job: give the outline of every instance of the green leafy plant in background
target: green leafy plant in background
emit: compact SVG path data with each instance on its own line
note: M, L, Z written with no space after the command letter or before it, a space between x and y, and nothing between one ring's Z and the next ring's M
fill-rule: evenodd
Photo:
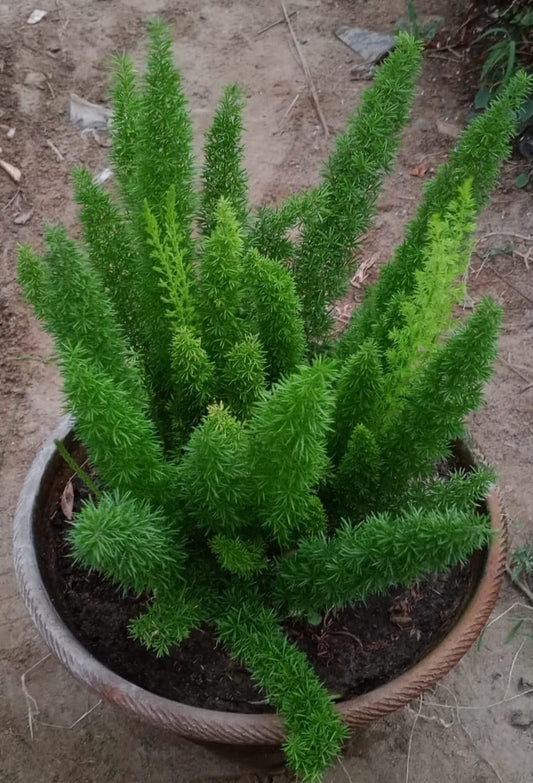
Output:
M463 324L453 316L469 260L475 217L488 198L514 132L516 111L532 86L524 74L515 75L497 100L466 130L449 161L430 184L403 241L341 336L332 329L332 309L356 267L358 242L371 223L384 174L390 171L411 104L420 60L420 44L404 33L337 141L318 186L277 206L254 210L249 205L241 139L243 99L235 86L226 90L206 138L206 153L199 194L193 188L192 130L180 76L173 64L169 31L157 21L151 25L147 73L140 80L128 58L118 58L114 65L112 152L117 191L112 197L83 170L75 172L75 197L81 207L82 242L72 242L61 227L47 228L42 258L26 245L19 249L19 277L25 296L54 338L63 376L66 400L99 481L98 496L86 503L68 533L74 558L126 589L150 597L149 609L130 623L131 635L162 656L200 624L210 624L233 656L244 663L286 722L286 759L299 778L316 782L340 752L347 733L331 699L305 657L283 634L282 621L290 615L315 619L325 612L458 564L490 540L488 520L477 508L494 478L487 468L455 473L446 482L437 476L435 464L449 456L451 442L465 434L464 417L479 406L495 354L501 310L486 299Z
M515 0L515 2L493 2L485 3L483 31L474 38L471 45L474 51L480 51L482 58L482 65L480 75L480 86L475 96L474 105L476 110L484 110L500 89L504 88L517 71L522 68L531 73L533 65L533 11L528 0ZM516 134L519 138L533 123L533 93L529 92L517 113ZM516 177L515 185L518 189L527 187L531 179L531 171L523 171Z
M406 6L407 16L407 20L400 20L396 25L396 29L410 34L417 39L425 43L432 41L444 24L444 19L440 16L421 23L416 6L413 0L407 0Z

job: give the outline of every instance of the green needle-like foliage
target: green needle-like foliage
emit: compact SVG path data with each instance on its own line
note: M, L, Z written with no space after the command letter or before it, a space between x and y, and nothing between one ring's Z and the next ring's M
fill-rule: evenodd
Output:
M432 350L441 336L452 326L453 307L464 297L464 284L457 284L465 276L473 248L470 235L474 227L473 218L476 212L469 181L460 188L457 200L452 202L443 219L436 214L429 220L427 245L424 249L425 258L422 267L415 272L412 294L401 299L397 296L397 311L402 321L389 333L390 347L386 354L389 371L385 387L386 404L403 395L424 359L426 354Z
M167 26L154 20L149 27L149 50L147 68L142 87L138 117L138 135L136 156L138 199L139 207L146 200L156 218L161 218L167 194L172 186L175 190L176 201L175 208L177 225L184 244L191 242L192 217L194 211L192 137L192 129L185 96L181 84L181 77L173 62L172 41Z
M185 556L182 543L177 536L176 532L160 508L152 507L144 500L139 500L126 493L115 493L101 496L97 505L90 500L85 504L68 535L76 560L100 572L126 590L132 590L139 595L146 591L171 590L177 586L181 578Z
M372 340L368 340L345 362L339 377L336 392L335 421L333 431L331 452L337 465L344 454L349 439L356 425L360 424L372 427L383 408L384 376L380 354L376 345Z
M171 348L172 354L172 378L173 394L172 407L174 412L173 423L177 431L179 441L185 440L206 410L214 395L215 383L215 369L206 352L202 346L200 338L196 336L190 327L183 327L175 331Z
M86 169L81 168L74 171L75 199L82 206L80 218L84 231L84 238L88 248L90 262L100 276L115 310L119 322L134 347L141 351L146 338L141 329L140 314L138 310L138 300L139 286L138 274L139 260L130 228L108 194L99 186L94 183L90 174Z
M160 226L147 201L144 206L144 214L148 244L150 245L154 271L159 275L159 284L162 290L160 296L161 300L167 307L166 313L172 324L173 330L194 326L196 321L196 313L193 300L193 291L195 283L190 260L187 256L186 247L179 232L179 223L176 211L176 189L172 185L166 194L162 219L163 230Z
M469 472L459 471L450 475L444 479L433 478L422 482L411 482L404 493L400 493L396 501L396 506L408 505L427 510L438 510L455 509L465 513L474 508L487 496L491 487L495 481L494 471L486 467L481 467Z
M243 421L249 418L253 405L259 398L265 390L265 358L261 343L255 335L248 335L240 342L235 344L227 354L223 377L222 396L238 419Z
M321 194L317 189L304 193L292 196L285 200L279 208L268 206L260 209L256 216L248 238L250 246L256 249L263 256L277 261L288 262L295 253L296 243L287 235L294 229L302 223L304 215L316 208L320 202Z
M192 127L166 26L156 21L150 27L146 75L138 79L128 57L114 60L111 162L117 188L110 192L96 185L86 169L74 172L75 197L81 207L82 242L71 241L62 227L47 229L42 258L26 245L19 248L18 274L24 295L55 340L67 405L96 475L95 496L74 519L69 536L74 558L126 590L140 594L145 610L129 624L130 635L159 657L181 642L200 624L209 624L234 656L244 664L285 720L287 762L302 780L317 783L339 752L347 730L304 654L289 643L282 626L287 619L331 611L463 562L490 542L485 500L495 477L487 467L470 465L456 440L465 437L465 417L480 405L495 356L501 311L486 299L464 323L455 318L472 249L471 231L508 152L515 125L514 111L531 87L523 73L511 78L501 96L463 134L449 161L426 187L423 202L393 258L367 292L343 336L331 328L334 302L346 289L361 236L369 227L384 176L389 172L410 109L421 49L412 37L402 34L337 141L316 188L290 196L282 204L249 211L242 142L243 96L236 86L225 91L205 141L205 162L196 195L192 155Z
M234 574L245 577L258 573L267 567L267 560L265 554L261 545L253 542L248 542L238 537L230 537L219 534L212 539L211 544L211 548L218 558L223 568Z
M244 322L239 312L243 302L242 275L242 233L230 204L225 198L221 198L216 206L215 215L215 227L206 241L201 261L200 297L199 308L201 321L202 341L210 358L219 369L223 368L225 357L235 343L244 337Z
M281 612L303 613L335 607L341 608L354 601L366 598L369 594L382 594L394 586L408 586L423 576L466 561L473 550L483 547L490 539L490 529L487 518L472 512L460 512L455 509L422 511L415 508L406 508L397 517L386 513L368 517L363 525L355 526L345 523L339 528L337 535L329 539L318 537L302 542L296 553L278 561L277 597Z
M338 504L337 509L338 516L345 517L360 521L370 513L375 505L376 492L379 486L379 481L382 460L379 447L374 434L363 424L357 424L350 435L346 450L340 462L335 479L335 492Z
M483 398L483 387L491 376L501 319L501 309L489 299L483 299L475 312L432 357L418 375L392 429L382 437L382 453L387 454L387 470L383 472L380 487L380 498L392 496L396 487L403 487L408 479L429 474L434 468L435 461L446 457L449 452L448 443L466 435L464 422L465 416L479 407Z
M275 261L262 257L255 250L251 250L246 259L246 273L252 305L254 326L266 351L268 374L271 383L278 381L281 377L293 371L303 362L305 347L304 324L300 315L301 305L297 295L293 278L288 270Z
M348 270L354 270L350 255L362 233L369 228L381 186L382 176L389 171L411 106L421 55L421 45L410 36L400 34L396 47L377 74L374 86L365 92L360 109L349 119L346 131L338 138L335 150L324 169L323 176L324 181L318 206L306 215L301 242L293 263L298 292L302 300L303 312L308 340L321 341L327 336L331 325L330 311L336 299L345 293L349 276Z
M31 305L37 318L50 325L52 315L50 311L48 298L46 294L47 280L47 271L42 259L37 255L31 246L27 245L19 245L18 250L18 258L17 271L19 283L22 289L23 295L27 303Z
M62 348L62 361L61 365L68 408L76 420L76 431L89 450L92 461L105 485L112 489L130 493L138 499L146 499L159 505L169 506L175 491L176 467L166 460L152 423L146 415L146 408L131 386L107 374L85 351L82 346L67 345Z
M254 411L250 424L250 464L255 500L260 510L262 523L281 546L288 546L296 535L305 531L310 514L314 520L312 493L324 475L328 465L326 450L327 436L331 421L333 402L331 384L333 369L330 363L316 361L313 365L302 369L280 382L269 396L260 401Z
M21 271L21 282L28 300L37 303L36 312L44 321L49 331L54 335L57 347L60 353L67 344L78 343L97 366L117 381L129 383L138 398L147 401L138 367L129 359L129 347L119 326L115 312L105 292L102 280L79 250L75 242L69 239L61 227L51 227L46 230L45 239L48 249L42 261L36 258L28 248L24 248L20 257Z
M167 590L159 592L147 611L131 621L129 625L130 635L149 649L154 651L157 657L162 657L169 654L171 647L179 644L189 636L191 631L203 621L208 614L199 597L185 587L178 587L171 591Z
M484 206L495 184L502 161L508 157L516 125L516 111L531 91L533 79L522 71L516 74L484 113L475 118L461 136L456 149L452 152L449 162L442 166L436 176L426 187L423 201L414 220L409 224L404 241L397 249L394 258L382 271L378 284L369 290L363 304L355 313L337 352L339 356L347 356L366 338L373 335L385 343L390 329L394 327L394 300L399 294L411 292L416 272L424 258L421 249L425 246L430 219L436 214L444 215L451 200L451 195L467 180L471 180L472 196L478 211Z
M310 666L305 655L290 644L280 628L276 617L272 611L251 600L243 601L239 595L230 595L218 623L220 637L236 658L250 668L259 684L264 690L283 718L288 735L284 748L289 764L300 779L314 783L322 779L323 772L336 759L347 736L347 731L334 707L329 695Z
M215 115L212 126L206 135L205 158L202 179L203 188L199 216L199 222L204 235L209 235L215 226L214 217L220 198L224 197L231 206L238 222L241 226L245 225L248 211L247 196L247 174L243 165L244 147L241 141L243 125L242 117L243 105L243 94L236 84L226 88Z
M141 105L133 63L129 57L122 55L117 55L113 61L113 75L111 95L113 104L112 127L112 147L111 158L116 179L119 183L126 204L133 208L138 146L138 124Z
M248 467L245 458L247 436L241 424L221 404L210 407L208 414L199 426L194 430L186 447L186 452L178 468L179 495L183 498L186 512L195 523L210 532L234 535L246 522L246 507L249 491Z

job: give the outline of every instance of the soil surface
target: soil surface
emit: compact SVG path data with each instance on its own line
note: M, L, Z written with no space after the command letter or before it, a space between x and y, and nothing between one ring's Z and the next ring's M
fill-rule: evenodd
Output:
M278 0L53 0L40 0L38 6L49 13L37 25L26 24L35 0L0 0L0 157L22 172L18 183L0 168L0 521L0 751L1 783L172 783L176 781L283 782L292 779L285 773L267 773L243 755L224 761L210 749L159 734L100 703L56 664L33 629L18 593L11 564L11 521L24 476L38 447L62 416L59 378L48 339L22 301L15 279L15 246L23 241L41 248L44 222L63 222L74 237L79 233L69 171L81 163L97 174L108 165L107 133L83 132L69 120L70 93L100 104L108 101L110 55L129 50L138 64L144 59L146 19L158 13L170 23L192 110L198 147L223 84L239 81L247 95L246 140L252 200L257 204L274 202L293 190L315 184L324 159L368 83L350 79L357 57L333 35L341 25L364 27L388 34L405 12L405 0L285 0L312 76L331 135L325 143L308 88L284 24L257 35L259 30L282 17ZM352 735L343 764L329 772L326 783L354 780L360 783L496 783L522 783L530 778L533 749L533 696L520 695L533 685L531 619L506 643L518 617L532 617L525 598L507 584L484 639L436 689L408 708ZM514 189L515 177L530 165L516 158L505 165L497 188L480 221L478 253L473 257L464 314L485 294L504 304L505 317L495 375L487 390L485 406L470 420L474 436L498 473L501 492L511 520L512 547L533 540L533 349L533 279L528 258L533 230L531 190ZM360 247L363 276L369 281L391 254L419 200L423 186L454 145L456 135L469 119L476 72L467 50L427 51L413 111L392 176L387 181L374 227ZM416 0L418 17L442 16L449 27L463 24L468 5L458 0ZM363 292L357 276L351 299L358 302Z
M77 514L89 492L78 479L65 476L54 484L58 491L43 511L37 541L43 578L56 609L75 636L98 660L129 681L161 696L194 706L231 712L260 713L274 711L253 682L247 670L233 660L208 626L194 630L188 639L172 649L169 655L160 658L129 636L128 622L146 610L149 599L130 594L124 597L112 582L75 564L67 537L70 525L61 508L61 494L67 482L71 483L74 495L73 510ZM325 686L336 700L344 700L382 685L418 662L446 633L467 600L479 569L479 555L472 562L416 583L410 589L395 589L385 596L373 596L343 611L326 615L321 625L313 626L305 622L287 621L285 631L292 642L304 652Z

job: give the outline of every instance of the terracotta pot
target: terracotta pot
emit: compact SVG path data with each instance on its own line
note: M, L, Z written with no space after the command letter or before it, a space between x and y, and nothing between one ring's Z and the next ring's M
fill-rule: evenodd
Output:
M50 496L60 460L53 440L72 441L72 421L66 418L43 446L30 469L21 494L14 521L14 555L16 575L22 595L35 625L51 650L75 678L87 685L101 697L124 710L157 726L197 741L253 746L278 745L283 741L284 735L280 718L271 714L237 714L198 708L172 701L142 689L112 672L99 662L78 642L56 611L42 581L35 541L38 536L38 526L47 523L42 511ZM346 723L352 727L364 725L400 708L430 687L452 669L477 639L497 600L505 569L505 522L496 492L492 491L487 501L492 527L497 533L488 551L478 556L478 576L460 615L448 633L425 658L400 676L368 693L340 703L337 707ZM457 444L459 461L466 465L475 463L472 453L465 444Z

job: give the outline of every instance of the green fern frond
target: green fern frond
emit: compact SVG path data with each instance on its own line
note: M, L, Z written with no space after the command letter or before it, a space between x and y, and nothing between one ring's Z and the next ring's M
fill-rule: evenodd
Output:
M243 105L243 94L236 84L226 88L215 114L212 126L206 135L205 150L205 161L202 177L203 188L201 202L199 222L203 234L208 237L215 225L215 211L221 197L225 198L231 206L238 224L243 227L246 223L248 210L247 199L247 174L243 165L244 147L241 140L243 125L242 117Z
M249 246L255 249L261 256L290 265L290 261L295 253L296 245L295 239L289 238L289 233L300 225L306 213L314 208L318 198L318 189L291 196L286 199L278 207L268 206L259 209L250 229L248 239Z
M169 654L171 647L178 645L189 637L191 631L205 619L207 613L197 594L193 594L190 589L183 587L171 591L159 592L147 610L138 617L130 621L129 626L130 636L141 643L149 650L153 650L158 658Z
M354 265L351 255L361 234L369 228L381 187L382 178L390 169L413 98L415 82L420 66L421 46L412 36L400 34L396 48L377 71L374 85L364 93L361 106L349 120L346 131L337 139L335 150L324 168L320 202L307 214L303 227L301 244L296 253L293 266L298 292L301 299L308 342L320 343L327 337L332 321L330 310L336 300L345 293Z
M145 404L137 395L125 378L118 379L108 374L81 345L65 344L61 351L61 364L67 408L75 417L77 434L87 447L90 459L105 486L123 492L129 492L136 498L167 507L173 504L176 476L174 466L165 460L162 446L158 439L152 422L148 416Z
M338 347L337 356L346 356L366 338L374 335L383 346L387 343L387 335L394 326L388 309L395 296L412 293L415 273L425 258L421 250L426 245L428 226L431 217L436 214L443 215L447 210L451 197L464 182L472 178L472 195L478 211L484 206L495 184L501 164L509 156L516 125L516 111L531 91L533 79L522 71L516 74L484 113L475 118L461 136L447 163L440 167L436 176L426 187L423 201L414 220L409 224L404 241L397 249L393 259L382 270L377 284L369 289L363 303L356 312Z
M213 538L210 543L210 547L217 556L223 568L230 572L239 576L247 577L258 573L266 568L268 564L263 548L258 544L254 542L246 541L238 537L230 537L219 534Z
M178 491L188 515L199 527L210 532L234 535L248 522L247 507L249 492L249 470L245 457L247 445L247 436L242 426L222 404L210 406L208 414L199 426L195 428L186 446L184 455L178 467Z
M342 459L349 439L356 425L361 423L372 430L383 409L383 393L385 381L380 352L375 342L369 340L360 346L359 350L346 360L340 371L336 391L336 400L334 424L331 440L331 453L336 465Z
M395 500L395 507L408 506L426 510L438 510L455 509L465 513L474 508L488 496L491 487L495 481L495 475L493 469L481 467L466 473L461 471L451 474L444 479L432 478L419 482L411 482L403 493L400 492Z
M177 536L175 527L170 524L161 509L126 493L115 492L100 496L97 506L91 499L85 503L68 535L76 561L103 574L125 590L133 590L138 596L147 591L162 590L169 591L179 586L185 558L183 544Z
M476 208L471 192L471 183L469 179L459 190L457 199L451 202L444 216L434 215L428 220L427 244L423 251L424 257L421 267L415 272L413 289L409 296L395 296L397 317L395 326L389 334L389 347L386 353L388 369L384 390L386 415L389 423L394 419L397 407L419 369L435 349L439 340L453 325L453 307L464 298L465 290L463 279L466 274L473 249L472 233L475 226L474 219Z
M173 186L176 194L175 210L179 234L189 250L195 201L193 191L192 125L181 83L181 77L173 62L172 41L167 25L158 21L152 21L149 26L149 48L147 68L142 87L138 120L137 164L137 206L141 211L145 199L157 219L163 218L166 195Z
M302 542L296 552L288 557L279 559L277 569L277 598L280 611L296 614L342 607L357 600L364 600L369 594L382 594L394 586L409 586L414 581L424 576L467 561L472 552L488 544L492 537L488 519L471 511L465 513L454 509L438 510L421 510L409 508L401 511L397 516L385 513L368 517L362 524L355 526L345 523L333 538L318 537Z
M290 644L279 626L278 620L272 611L251 600L246 601L236 593L228 598L217 622L220 637L235 658L247 666L283 719L287 733L284 749L290 766L301 780L310 783L319 783L326 768L331 765L340 753L342 745L348 734L327 692L308 662L305 654Z
M24 244L17 247L17 271L18 281L22 288L24 298L32 307L37 318L45 323L50 322L52 315L49 311L46 291L48 283L47 278L47 268L43 261L35 252L31 246Z
M501 308L490 300L483 299L472 316L438 349L413 381L410 391L394 424L383 436L381 444L382 452L387 455L387 470L383 471L379 498L393 497L396 487L406 486L408 479L432 474L437 460L446 458L449 453L449 444L455 440L465 436L464 418L482 404L484 384L491 378L501 320Z
M105 191L93 182L91 175L85 168L76 169L73 176L75 185L74 198L82 207L79 217L83 227L83 237L88 246L90 263L99 274L112 303L121 326L131 345L142 351L148 338L142 327L138 300L141 295L139 279L139 259L130 227L123 216Z
M254 501L259 508L261 521L274 539L282 546L288 546L305 525L306 517L313 516L311 494L324 475L328 465L326 446L333 410L333 395L331 384L334 371L330 363L317 361L311 366L303 368L284 379L256 405L249 425L250 441L250 467L253 485Z
M253 405L260 397L266 388L265 381L265 358L262 346L258 338L254 335L248 335L240 342L235 344L229 352L226 357L223 379L220 389L220 395L228 405L237 418L243 421L249 418Z
M225 198L220 198L215 213L215 227L205 243L200 266L199 301L199 311L201 322L202 341L210 358L218 368L224 367L224 359L235 343L244 338L244 322L241 316L240 309L243 302L242 277L242 233L231 206Z
M260 256L255 250L250 250L245 259L247 284L251 295L251 320L259 336L266 354L267 367L270 383L274 383L282 377L294 371L304 360L305 341L304 326L300 313L301 307L290 272L277 262Z
M166 313L171 322L173 330L186 327L193 327L196 322L196 313L193 297L195 282L191 266L182 237L179 233L179 223L176 211L176 189L172 185L166 195L161 228L147 201L144 206L144 218L148 243L150 247L155 271L159 277L160 294L162 302L167 306Z
M379 487L379 482L382 460L378 444L374 435L364 424L358 424L352 432L348 441L346 450L341 460L335 476L335 490L337 515L359 521L368 515L376 504L376 493Z
M173 396L171 404L173 413L173 422L177 430L178 443L184 441L205 412L214 395L215 383L215 369L202 346L201 341L190 328L184 327L175 332L172 343L172 380Z
M137 159L139 149L138 130L138 123L140 107L140 96L136 81L136 76L133 63L129 57L120 54L112 60L112 78L111 97L113 108L111 127L111 161L116 178L126 205L132 206L132 198L134 194Z

